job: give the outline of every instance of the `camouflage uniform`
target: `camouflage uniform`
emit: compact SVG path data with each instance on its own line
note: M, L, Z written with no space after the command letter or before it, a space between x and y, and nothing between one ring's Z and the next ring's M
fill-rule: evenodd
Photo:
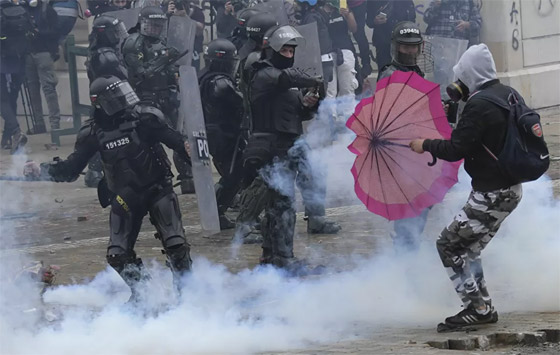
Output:
M472 191L467 202L460 212L455 216L453 221L443 230L436 243L440 257L455 287L456 291L466 307L471 303L476 307L482 307L485 303L491 305L491 300L485 284L480 254L497 232L502 222L517 206L522 196L522 186L518 184L508 188L487 192Z

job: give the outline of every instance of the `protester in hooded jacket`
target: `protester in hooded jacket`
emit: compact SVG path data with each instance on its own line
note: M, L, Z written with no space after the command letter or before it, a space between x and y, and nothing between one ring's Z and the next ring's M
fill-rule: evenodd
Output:
M516 207L521 199L522 189L520 184L513 185L501 172L496 162L483 145L497 156L503 147L507 128L508 111L493 103L477 97L479 90L506 101L512 89L500 83L497 76L494 60L486 44L471 46L463 55L453 70L463 94L463 100L467 101L460 120L449 140L435 139L416 139L410 142L411 149L418 153L429 152L435 157L449 161L458 161L465 158L465 169L472 179L472 190L466 204L453 220L441 233L436 244L441 259L455 287L457 293L464 303L464 309L456 315L445 319L445 323L439 325L437 330L447 330L475 324L497 322L497 313L493 308L484 278L480 256L481 252L497 232L502 222Z

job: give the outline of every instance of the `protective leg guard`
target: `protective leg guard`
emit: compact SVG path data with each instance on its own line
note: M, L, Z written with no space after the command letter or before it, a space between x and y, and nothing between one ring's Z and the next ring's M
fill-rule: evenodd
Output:
M293 206L291 198L272 190L272 197L266 209L262 231L266 241L268 239L274 257L290 258L294 258L293 249L293 240L295 228L295 210Z
M254 225L256 222L258 217L263 211L270 197L270 191L264 181L261 177L256 177L250 186L241 193L239 214L236 221L237 224L243 224Z
M174 246L186 243L179 205L177 196L173 191L165 194L155 201L149 209L150 221L156 228L161 238L164 248L169 248Z

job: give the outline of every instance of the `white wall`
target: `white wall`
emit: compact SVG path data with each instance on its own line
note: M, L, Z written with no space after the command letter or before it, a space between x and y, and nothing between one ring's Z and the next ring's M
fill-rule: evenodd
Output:
M481 4L481 13L483 20L481 31L481 41L487 44L493 54L500 77L504 83L514 86L523 94L530 105L536 108L540 108L560 105L560 1L556 0L476 0ZM418 12L422 12L427 7L431 0L415 0ZM421 15L417 13L417 22L426 28Z

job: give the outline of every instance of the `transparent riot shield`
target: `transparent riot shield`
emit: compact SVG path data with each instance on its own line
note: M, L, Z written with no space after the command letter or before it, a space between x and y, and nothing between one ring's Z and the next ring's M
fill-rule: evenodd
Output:
M127 30L128 31L138 23L138 17L141 10L140 8L133 8L131 9L126 9L114 11L106 12L105 14L112 17L117 18L122 22L123 22Z
M268 12L274 15L277 21L280 26L289 24L288 16L286 12L285 6L283 0L270 0L262 2L255 5L254 8L264 12Z
M194 51L193 51L196 32L196 22L186 16L171 16L168 21L167 40L167 46L176 48L180 54L188 50L187 54L180 58L176 63L178 65L191 65Z
M302 35L305 40L305 44L297 47L295 54L294 67L302 70L308 74L314 76L323 76L323 71L322 67L321 54L318 35L317 25L316 22L296 27L297 31Z
M194 67L183 65L179 69L180 76L179 80L180 96L179 122L178 129L184 136L187 136L191 149L192 170L193 174L197 198L201 224L203 229L212 233L216 233L220 231L218 212L213 180L211 164L200 95L197 76Z
M433 73L426 73L426 78L431 81L440 84L440 90L443 98L448 98L445 89L449 83L454 81L453 67L456 65L462 55L466 50L468 45L468 41L464 40L434 36L426 36L425 39L426 43L425 48L426 54L432 58L433 62Z

